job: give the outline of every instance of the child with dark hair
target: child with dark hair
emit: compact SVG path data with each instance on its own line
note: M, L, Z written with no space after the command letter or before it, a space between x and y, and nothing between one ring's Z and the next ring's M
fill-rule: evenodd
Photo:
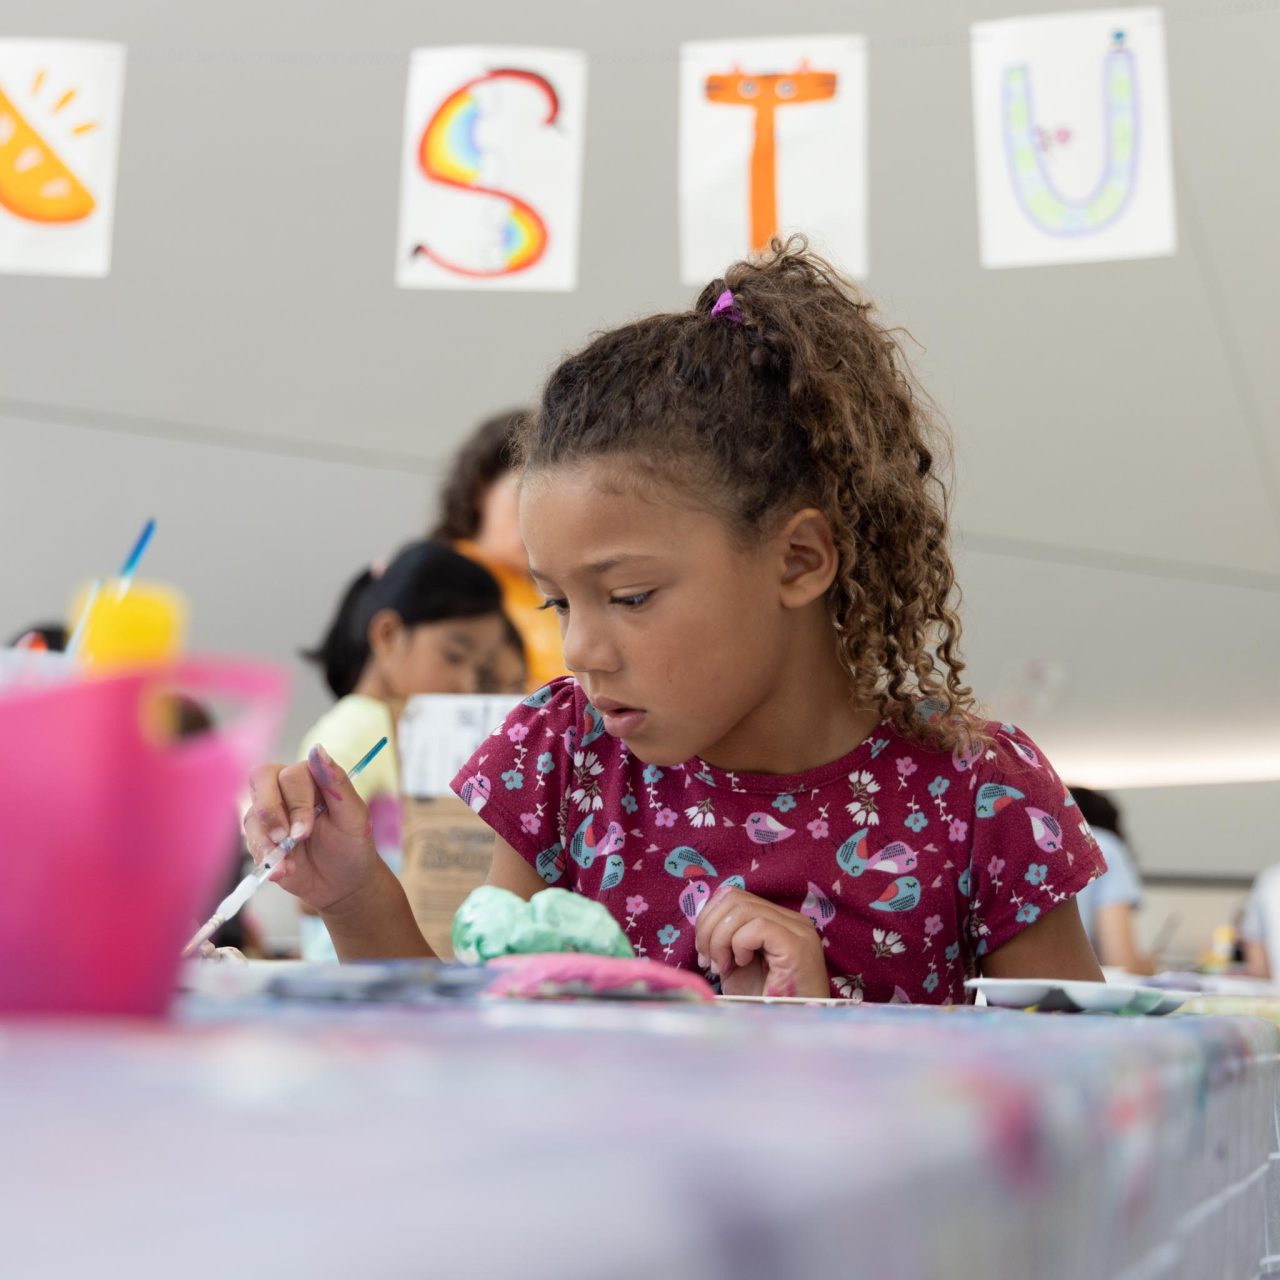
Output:
M526 691L528 680L527 652L522 635L509 618L504 615L503 639L491 664L482 678L481 692L492 694L511 694L517 697Z
M10 639L5 647L19 647L60 653L65 650L69 635L64 624L53 622L44 622L28 627Z
M1066 790L1041 751L1015 727L980 719L963 678L944 485L934 456L939 441L893 338L850 284L797 241L733 267L685 312L653 316L602 334L551 373L538 415L519 429L520 517L532 575L559 619L571 678L558 679L520 704L454 781L498 836L489 882L528 898L551 883L603 902L642 954L709 974L727 993L963 1002L968 975L1101 980L1073 896L1105 867ZM251 850L261 858L291 812L304 836L279 882L323 912L343 958L428 954L400 886L378 861L364 832L365 806L323 756L307 766L263 766L253 774L258 807L245 824ZM330 798L325 816L311 817L320 786Z
M528 412L513 409L486 419L458 452L441 493L441 519L430 536L451 542L457 549L486 567L497 578L502 589L504 610L520 634L527 669L525 691L532 691L565 672L559 631L554 619L539 611L543 598L529 576L527 553L520 535L517 506L519 475L514 459L514 436Z
M1141 952L1136 940L1134 917L1143 900L1141 880L1123 828L1120 810L1111 796L1075 784L1070 789L1082 819L1087 823L1106 860L1107 870L1078 894L1077 901L1083 925L1101 963L1141 975L1155 974L1158 957Z
M327 685L339 701L306 733L299 751L302 759L319 743L347 770L383 735L390 742L358 779L359 794L369 804L374 844L393 870L399 871L401 841L399 768L394 721L407 698L419 693L475 693L485 688L503 645L506 623L498 583L483 567L441 542L421 541L407 545L387 565L367 568L350 584L320 645L303 655L321 667ZM318 917L303 916L302 949L305 959L335 959L330 939Z

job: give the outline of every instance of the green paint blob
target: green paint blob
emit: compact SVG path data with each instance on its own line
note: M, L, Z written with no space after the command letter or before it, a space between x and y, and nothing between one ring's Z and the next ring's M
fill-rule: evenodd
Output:
M598 902L561 889L544 889L527 902L509 891L491 886L481 886L472 892L454 915L452 941L456 959L465 963L477 963L506 954L577 952L624 958L635 956L630 943L608 910Z

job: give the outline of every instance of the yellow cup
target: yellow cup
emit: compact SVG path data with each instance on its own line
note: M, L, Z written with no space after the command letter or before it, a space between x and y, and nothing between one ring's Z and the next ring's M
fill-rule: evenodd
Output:
M89 588L82 589L73 605L71 632L84 621L76 654L85 667L96 672L169 661L178 657L184 648L188 611L187 601L181 593L168 585L133 581L122 597L120 579L107 579L94 599ZM83 617L87 606L89 610L88 618Z

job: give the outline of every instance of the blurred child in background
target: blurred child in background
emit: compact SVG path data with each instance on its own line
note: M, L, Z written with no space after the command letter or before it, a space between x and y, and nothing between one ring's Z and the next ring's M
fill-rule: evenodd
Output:
M527 669L524 691L532 691L565 672L559 626L554 615L542 610L543 597L529 576L527 555L519 530L517 503L519 476L514 467L511 443L513 431L524 415L522 411L509 411L486 420L457 454L441 495L442 518L430 536L453 543L457 549L488 568L501 584L504 609L523 639Z
M1134 859L1123 832L1121 815L1117 805L1108 795L1080 786L1071 786L1070 791L1105 857L1107 870L1077 894L1081 920L1102 965L1122 968L1131 973L1149 976L1157 971L1157 958L1141 951L1136 942L1135 917L1143 899L1141 882Z
M488 694L510 694L517 696L525 692L528 684L528 668L526 648L521 633L504 613L503 639L491 665L483 674L480 692Z
M476 693L485 688L499 668L506 627L499 584L485 568L441 542L419 541L404 547L388 565L367 568L349 585L321 644L303 655L318 665L337 701L304 736L299 752L303 759L319 743L343 769L350 769L381 736L390 742L359 778L355 786L370 808L374 843L385 861L398 875L401 857L400 771L395 735L395 720L409 696L427 693ZM301 925L301 954L307 960L337 959L321 919L304 914Z
M1251 976L1272 980L1280 969L1276 959L1280 946L1280 865L1273 865L1262 872L1255 880L1241 916L1239 932L1243 945L1245 971Z

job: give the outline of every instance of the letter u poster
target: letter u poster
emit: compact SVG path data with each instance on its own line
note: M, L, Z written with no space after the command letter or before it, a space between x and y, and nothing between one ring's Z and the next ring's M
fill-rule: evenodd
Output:
M587 63L580 52L541 48L459 47L417 49L411 54L406 100L396 272L397 285L407 288L569 291L576 288Z
M852 277L867 275L867 64L865 39L857 35L826 35L700 42L682 46L680 65L680 160L681 278L686 283L700 283L716 276L732 261L764 248L772 238L803 230L813 245Z
M972 28L972 85L981 257L984 268L1000 268L1171 255L1177 250L1170 115L1162 12L1150 7L1037 15L976 24Z

